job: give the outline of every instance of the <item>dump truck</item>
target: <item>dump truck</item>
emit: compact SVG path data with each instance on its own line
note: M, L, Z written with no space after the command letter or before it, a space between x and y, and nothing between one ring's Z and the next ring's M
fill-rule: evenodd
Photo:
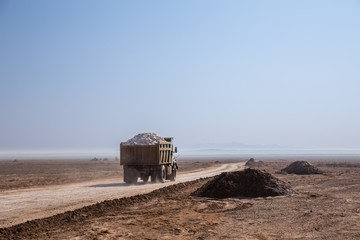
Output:
M177 147L174 148L172 136L169 138L164 138L165 141L161 141L154 145L126 145L123 141L120 145L120 165L122 165L124 170L124 182L130 184L137 183L139 176L143 182L148 182L150 176L151 178L151 182L164 182L167 180L175 181L176 177L176 172L178 168L174 154L177 153Z

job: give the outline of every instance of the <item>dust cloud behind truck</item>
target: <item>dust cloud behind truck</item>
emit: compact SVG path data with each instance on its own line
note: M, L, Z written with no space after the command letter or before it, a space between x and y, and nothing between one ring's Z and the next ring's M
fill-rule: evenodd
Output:
M122 142L120 145L120 165L122 165L124 169L124 182L129 184L136 183L140 177L143 182L147 182L151 176L151 182L164 182L167 180L175 181L176 177L176 172L178 168L174 155L177 151L177 148L173 144L173 137L168 138L163 138L159 141L147 142L139 144L128 144L128 142ZM140 134L134 137L134 138L140 135Z

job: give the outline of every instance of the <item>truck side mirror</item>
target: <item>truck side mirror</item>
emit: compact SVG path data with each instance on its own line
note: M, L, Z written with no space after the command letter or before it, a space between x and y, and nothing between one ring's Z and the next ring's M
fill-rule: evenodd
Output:
M175 147L175 149L174 153L177 153L177 147Z

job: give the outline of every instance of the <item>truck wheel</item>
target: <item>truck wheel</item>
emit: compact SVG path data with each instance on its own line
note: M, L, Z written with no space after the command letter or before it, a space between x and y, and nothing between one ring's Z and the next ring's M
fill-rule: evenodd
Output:
M130 168L131 167L127 167L125 168L124 166L124 182L126 182L128 184L132 184L137 182L137 178L138 178L136 169Z
M130 176L128 184L129 182L129 184L133 184L137 182L138 177L137 172L135 169L131 169L131 173Z
M147 174L148 175L144 175L140 178L142 179L144 183L147 183L149 179L149 175Z
M159 167L158 178L159 182L160 182L164 183L166 178L166 170L165 165L161 165L160 169Z
M127 183L128 182L130 177L128 176L130 176L128 167L124 166L123 170L124 168L124 172L123 175L124 173L123 178L124 182Z
M157 172L153 171L152 173L151 171L151 182L153 183L157 182Z
M175 167L172 171L172 176L171 174L169 178L170 180L171 181L175 181L176 179L176 169Z

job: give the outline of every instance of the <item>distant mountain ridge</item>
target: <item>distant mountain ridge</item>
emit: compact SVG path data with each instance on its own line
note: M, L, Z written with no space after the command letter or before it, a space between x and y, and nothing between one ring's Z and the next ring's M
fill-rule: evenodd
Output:
M260 144L255 145L245 144L236 142L233 142L229 143L215 143L199 144L193 145L186 148L195 149L219 149L217 150L224 149L279 149L288 148L287 146L275 145L277 144L269 145L258 145Z

